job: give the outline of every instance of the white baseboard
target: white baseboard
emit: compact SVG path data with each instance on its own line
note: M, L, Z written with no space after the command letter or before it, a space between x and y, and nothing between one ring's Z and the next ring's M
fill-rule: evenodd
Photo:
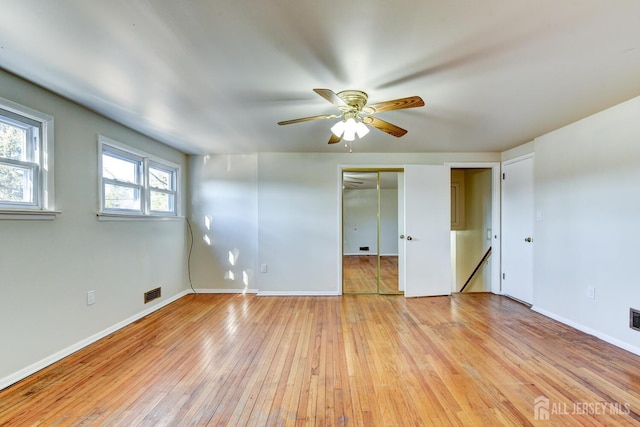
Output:
M78 342L33 364L6 377L0 379L0 390L5 388L27 377L52 364L93 343L130 324L142 318L192 292L189 290L180 293L147 309L85 339Z
M338 291L258 291L257 295L260 296L338 296L343 295Z
M634 346L618 339L602 333L602 332L595 330L546 310L538 307L531 307L532 310L545 316L574 328L578 330L593 336L613 345L640 356L640 348Z
M196 293L209 294L256 294L259 296L338 296L342 294L337 291L260 291L256 289L196 289Z
M259 290L255 289L196 289L196 293L209 294L257 294Z
M355 253L346 253L343 255L348 256L358 256L362 255L371 256L375 256L379 255L377 253L369 252L357 252ZM380 254L380 256L398 256L398 254L396 253L382 253L384 254Z

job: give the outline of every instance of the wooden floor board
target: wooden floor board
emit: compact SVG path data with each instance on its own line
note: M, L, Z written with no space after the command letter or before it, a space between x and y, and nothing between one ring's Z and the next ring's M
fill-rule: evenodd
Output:
M255 426L556 425L640 425L640 357L627 352L547 318L510 299L488 294L457 294L450 297L407 299L401 296L352 295L340 297L258 297L254 295L226 295L202 294L187 296L0 392L0 426L60 425L149 426ZM548 398L549 421L535 419L534 400L540 396Z
M399 289L398 270L398 256L384 255L379 258L379 281L378 278L378 255L345 255L343 258L343 291L346 295L354 293L359 294L403 294Z

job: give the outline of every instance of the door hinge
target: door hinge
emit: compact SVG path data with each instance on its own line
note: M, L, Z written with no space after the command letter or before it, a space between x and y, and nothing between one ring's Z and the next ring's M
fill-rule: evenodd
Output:
M506 174L504 172L502 175L502 180L506 180L505 179Z
M502 278L504 281L505 277L505 273L502 273Z

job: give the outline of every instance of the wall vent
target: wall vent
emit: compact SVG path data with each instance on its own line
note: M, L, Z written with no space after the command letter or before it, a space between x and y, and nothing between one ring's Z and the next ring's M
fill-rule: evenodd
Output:
M635 310L637 309L630 308L630 328L640 331L640 310Z
M359 249L361 251L368 251L370 250L369 246L360 246Z
M148 291L144 293L144 302L145 304L153 300L161 297L161 288L159 287L152 290Z

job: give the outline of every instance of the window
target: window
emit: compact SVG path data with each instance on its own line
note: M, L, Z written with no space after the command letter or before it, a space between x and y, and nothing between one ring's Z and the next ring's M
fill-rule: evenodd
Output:
M4 99L0 98L0 207L3 217L7 214L34 214L39 212L47 214L53 214L53 136L53 121L52 117Z
M180 167L168 161L154 157L146 153L131 148L100 135L99 140L100 205L100 215L135 216L156 216L165 217L178 215L178 179Z

